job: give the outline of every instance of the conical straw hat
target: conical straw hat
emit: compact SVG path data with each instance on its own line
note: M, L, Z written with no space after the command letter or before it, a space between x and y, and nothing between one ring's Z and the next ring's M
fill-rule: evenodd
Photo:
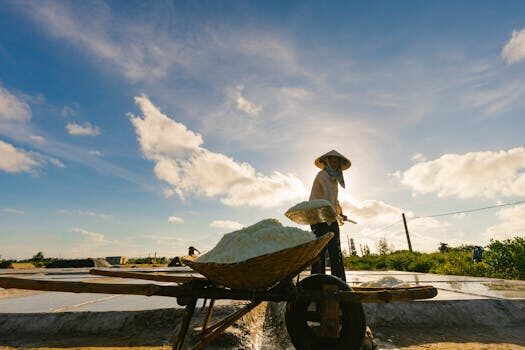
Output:
M341 170L345 170L351 167L351 161L347 158L338 152L334 150L332 150L322 155L315 160L315 165L321 169L324 169L324 165L322 161L323 158L329 156L336 156L340 158L341 158Z

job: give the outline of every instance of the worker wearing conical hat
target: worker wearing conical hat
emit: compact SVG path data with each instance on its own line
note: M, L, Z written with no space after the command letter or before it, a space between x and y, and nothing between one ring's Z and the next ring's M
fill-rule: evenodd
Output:
M315 160L315 165L321 169L318 173L314 180L309 200L320 199L324 199L330 202L334 208L338 217L338 221L331 223L320 223L311 225L312 232L318 237L330 232L334 232L334 238L330 241L325 249L327 250L330 258L332 274L346 281L344 267L340 245L340 234L339 227L347 217L343 214L338 199L338 186L345 188L345 184L342 172L351 166L351 161L337 151L333 150L322 155ZM325 268L324 253L323 251L320 261L312 264L312 273L324 273Z

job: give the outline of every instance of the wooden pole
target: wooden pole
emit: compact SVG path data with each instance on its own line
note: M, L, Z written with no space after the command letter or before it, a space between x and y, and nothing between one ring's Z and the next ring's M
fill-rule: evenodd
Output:
M413 251L412 248L411 242L407 225L406 218L404 213L402 213L402 215L405 231L408 244L409 250L411 252Z

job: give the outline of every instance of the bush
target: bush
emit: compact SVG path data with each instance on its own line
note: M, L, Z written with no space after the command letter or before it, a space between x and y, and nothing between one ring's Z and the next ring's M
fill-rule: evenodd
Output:
M525 279L525 238L521 237L515 237L515 238L502 241L492 240L487 247L488 249L485 254L485 261L490 267L492 274L496 277L512 279Z
M393 270L454 275L460 275L482 277L490 277L525 280L525 237L516 237L502 241L492 240L486 248L483 261L477 263L473 261L472 254L473 246L463 246L449 249L447 253L422 253L405 251L398 251L381 255L371 254L362 257L356 256L346 257L344 261L347 268L357 270Z

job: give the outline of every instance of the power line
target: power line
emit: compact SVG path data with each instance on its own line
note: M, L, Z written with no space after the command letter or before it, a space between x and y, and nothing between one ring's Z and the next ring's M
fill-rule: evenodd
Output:
M403 220L401 219L398 220L386 226L376 230L370 233L367 233L367 235L373 235L387 229L388 228L396 224L401 222Z
M524 201L519 201L511 203L507 203L498 205L483 207L474 209L459 211L450 212L423 216L418 216L411 218L413 220L415 219L428 218L446 216L458 214L474 212L478 211L491 209L495 208L508 206L512 206L525 203L525 199Z

